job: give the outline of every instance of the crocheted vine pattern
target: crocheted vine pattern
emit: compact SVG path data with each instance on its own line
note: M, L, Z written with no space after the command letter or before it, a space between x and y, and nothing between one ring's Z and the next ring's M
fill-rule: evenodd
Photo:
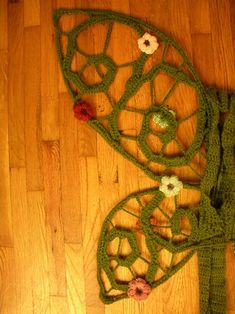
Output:
M59 9L54 12L54 20L58 56L66 85L75 105L74 109L75 117L85 121L101 135L113 148L145 172L148 176L156 181L156 187L130 195L110 211L103 224L98 245L98 279L100 286L100 297L107 304L130 296L138 301L146 299L153 289L175 274L197 251L199 259L200 313L226 313L225 264L225 244L235 240L235 193L234 189L235 181L234 147L235 125L235 94L204 87L195 70L183 51L172 39L153 26L133 17L110 11L99 10ZM132 29L138 36L139 56L133 61L126 64L117 64L107 53L114 23L122 24ZM107 25L107 33L102 53L88 54L79 47L77 37L87 28L100 23ZM180 103L173 110L168 105L169 100L179 85L184 85L193 90L197 96L197 109L180 117ZM101 117L96 117L91 106L83 100L83 95L104 92L111 107L110 113ZM126 82L124 92L116 103L110 93L109 88L114 81L119 69L131 65L132 73ZM126 134L120 130L119 124L123 112L133 112L141 118L141 128L139 133L135 135ZM151 102L147 109L127 105L145 83L150 85ZM156 99L155 80L161 72L174 78L174 83L165 94L160 102ZM87 19L68 32L61 30L59 17L77 14L87 14ZM178 129L192 117L197 122L193 140L189 143L179 138ZM94 84L88 84L82 75L85 69L91 65L95 67L101 81ZM200 194L198 203L181 204L180 193L194 191ZM77 71L72 70L72 60L75 53L79 53L86 59L86 63ZM183 59L180 65L171 64L166 58L167 52L171 48ZM160 60L145 72L144 67L150 56L161 53ZM194 175L194 180L180 177L183 167L187 167ZM134 153L127 148L126 141L131 141L137 145L139 154ZM159 145L155 151L149 142L150 135ZM168 148L173 142L176 148L175 154L167 154ZM63 52L61 40L62 36L67 38L67 49ZM226 113L224 123L220 125L220 116ZM183 226L186 219L189 228L186 230ZM105 68L105 74L100 71L100 64ZM122 276L116 274L118 269L122 269ZM198 163L205 164L202 172ZM168 261L163 263L164 257Z

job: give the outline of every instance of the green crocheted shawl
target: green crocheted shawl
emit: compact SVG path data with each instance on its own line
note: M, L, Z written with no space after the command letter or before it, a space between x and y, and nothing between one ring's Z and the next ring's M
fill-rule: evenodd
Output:
M129 195L110 211L103 224L98 245L97 261L98 265L97 275L100 288L100 297L106 304L129 297L139 300L145 300L153 289L171 277L197 252L199 260L200 313L226 313L225 244L235 241L235 174L234 151L235 123L235 94L205 87L200 80L194 68L182 49L169 37L154 26L133 17L111 11L72 9L57 9L53 15L56 35L56 44L59 60L67 88L74 102L74 112L76 117L86 122L95 130L117 151L156 181L156 187ZM124 25L136 33L139 39L135 42L140 52L136 59L126 64L117 64L108 53L108 48L114 23ZM97 24L107 25L107 34L102 53L90 54L82 50L77 41L79 34ZM179 85L193 89L197 97L197 109L182 118L180 114L180 103L175 104L174 111L167 103ZM109 88L114 81L119 69L126 66L132 67L132 72L125 84L124 92L116 102L110 94ZM101 93L105 95L112 109L105 115L101 117L94 115L95 104L89 104L84 101L83 95ZM119 127L123 112L132 112L139 116L141 123L140 131L136 135L124 133ZM160 102L156 97L155 83L162 73L172 78L174 82ZM87 18L71 30L63 32L60 22L61 16L86 14ZM151 101L145 109L141 108L140 100L135 102L135 107L128 104L146 82L149 86ZM192 142L187 145L187 127L185 127L185 139L179 139L178 131L192 116L195 122L195 133ZM100 83L88 84L84 78L85 69L91 65L95 67L100 78ZM192 190L200 193L200 199L198 203L181 204L180 195L184 190L190 194ZM171 63L165 58L169 49L173 49L182 59L182 64L176 65ZM75 54L80 54L86 61L79 71L72 70L72 61ZM196 176L197 180L182 178L181 174L184 167L188 167ZM139 154L129 151L125 141L131 141L137 144ZM153 59L151 68L146 71L145 66L150 57L158 54L158 58ZM177 148L174 154L168 154L168 147L174 142ZM206 164L202 172L195 165L196 160ZM124 278L117 277L117 270L121 266L123 270ZM139 272L137 261L143 262L145 271ZM166 252L170 258L167 265L162 263ZM62 37L67 38L67 47L62 49ZM148 139L152 136L152 143L156 143L154 150ZM127 248L124 253L122 248L125 241ZM189 228L183 228L185 220ZM157 84L161 87L161 79ZM106 70L101 72L101 66Z

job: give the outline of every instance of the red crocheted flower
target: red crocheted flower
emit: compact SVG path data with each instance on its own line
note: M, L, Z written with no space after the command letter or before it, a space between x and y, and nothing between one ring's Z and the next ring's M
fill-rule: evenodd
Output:
M82 101L79 101L75 104L73 109L74 113L74 116L78 119L83 121L87 121L94 117L94 111L91 105L87 103L86 102L81 100Z
M133 298L137 301L145 300L147 298L151 291L151 287L145 280L141 278L137 278L129 282L128 287L128 293L127 291L128 296Z

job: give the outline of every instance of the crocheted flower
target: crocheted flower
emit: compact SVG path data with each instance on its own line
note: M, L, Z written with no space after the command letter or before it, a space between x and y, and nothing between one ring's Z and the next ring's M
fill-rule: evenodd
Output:
M84 101L80 100L82 101L79 101L75 104L73 109L74 113L74 116L78 119L83 121L87 121L94 117L94 112L92 106Z
M133 298L137 301L145 300L147 298L151 291L151 287L145 280L141 278L137 278L129 282L128 287L128 291L127 293L129 297Z
M177 195L183 187L183 185L181 181L179 180L177 176L173 176L169 177L167 176L163 176L161 179L161 183L159 187L159 190L164 193L166 197L169 197Z
M138 39L138 46L141 51L147 54L153 54L155 50L156 51L159 46L159 44L156 37L149 34L150 33L145 33L142 37Z
M158 112L154 114L153 117L153 121L157 124L159 124L161 128L165 128L168 127L168 121L162 117L161 113L158 113ZM172 110L168 110L175 118L176 114L173 110Z

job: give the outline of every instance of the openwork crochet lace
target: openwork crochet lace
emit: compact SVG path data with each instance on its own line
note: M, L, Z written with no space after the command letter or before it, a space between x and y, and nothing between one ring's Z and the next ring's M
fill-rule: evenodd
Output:
M130 195L113 208L104 221L99 240L97 257L98 267L97 271L101 298L106 304L128 297L133 297L137 300L145 299L152 289L163 283L173 275L197 252L199 257L200 309L201 313L226 313L225 262L225 247L227 243L235 241L235 174L234 151L235 123L235 94L205 87L200 80L195 70L182 49L169 37L154 26L133 17L110 11L99 10L59 9L54 12L57 51L66 86L75 104L79 104L85 94L104 93L112 109L107 115L98 118L86 116L87 123L101 135L113 148L138 167L148 176L156 181L156 187ZM152 42L141 40L139 47L146 43L145 52L141 52L135 60L126 64L117 64L107 53L114 23L122 24L136 32L139 38L157 39L160 49L155 42L153 50L146 49ZM91 26L101 23L107 25L107 34L102 53L90 54L80 48L77 42L78 35ZM168 101L179 85L192 89L197 97L197 109L187 113L184 117L180 116L180 104L176 104L175 109L169 108ZM116 103L110 94L109 88L114 81L119 68L132 67L132 73L126 82L124 92ZM141 127L138 134L131 135L121 131L119 125L123 112L132 112L139 116ZM163 72L174 79L174 83L165 94L161 101L157 101L154 81ZM135 106L130 106L129 102L146 82L150 86L151 102L146 109L141 109L137 101ZM60 18L65 15L74 15L83 13L88 18L68 32L63 31L60 26ZM179 138L178 131L190 118L196 121L194 139L188 145L187 140ZM94 84L88 84L81 75L90 64L95 67L101 81ZM201 195L198 203L181 204L180 195L184 191L196 191ZM86 63L77 71L72 70L72 60L75 53L79 53L86 59ZM182 59L182 63L177 66L168 62L166 57L168 49L173 49ZM161 55L153 65L150 70L145 71L145 65L152 53ZM181 170L185 167L191 171L197 179L181 178ZM126 142L133 142L138 146L138 153L130 151L127 147ZM148 141L151 136L160 145L154 150ZM168 155L168 148L173 142L176 148L176 153ZM67 50L62 49L61 37L67 37ZM144 272L138 273L138 262L144 263ZM123 278L119 279L116 273L120 266L123 270ZM162 264L166 251L170 257L166 264ZM182 227L184 219L188 221L188 232ZM124 241L129 249L124 252L122 248ZM198 164L206 165L202 172ZM105 69L105 75L100 69L101 64Z

